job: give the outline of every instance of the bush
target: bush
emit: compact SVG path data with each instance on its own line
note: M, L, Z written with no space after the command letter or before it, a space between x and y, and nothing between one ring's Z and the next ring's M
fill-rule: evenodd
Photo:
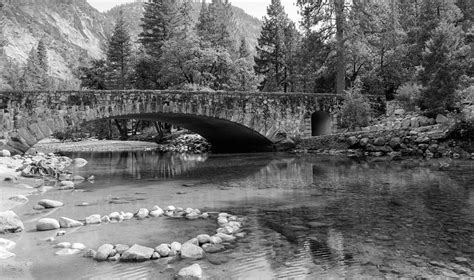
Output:
M419 84L413 82L409 82L404 84L397 90L397 96L396 94L395 99L401 102L405 105L405 109L408 110L413 111L419 102L421 94L422 89L423 87Z
M355 93L351 93L347 96L343 106L341 110L341 122L340 124L342 128L348 128L352 130L358 127L363 127L369 124L371 112L371 108L368 100L362 95L356 92Z

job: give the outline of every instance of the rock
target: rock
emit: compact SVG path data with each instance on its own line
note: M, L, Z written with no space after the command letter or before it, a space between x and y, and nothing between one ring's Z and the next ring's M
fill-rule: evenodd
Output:
M121 214L117 212L114 212L109 215L111 221L121 222L125 219L124 218Z
M115 244L115 249L117 253L122 254L130 248L128 245L121 244L117 244L116 246Z
M34 207L33 205L33 209L39 211L46 209L47 208L42 207L44 206L39 205L35 205Z
M187 258L190 259L202 259L204 256L204 252L202 248L191 243L186 243L182 245L181 252L181 257L185 259Z
M66 217L62 217L60 218L59 219L59 223L61 228L66 228L79 227L84 225L83 223Z
M437 124L443 124L448 122L450 120L447 117L441 114L438 114L435 121L436 121Z
M383 137L379 137L375 139L374 144L376 146L384 146L385 144L385 139Z
M71 249L74 249L81 250L81 251L86 249L86 246L84 244L80 243L74 243L71 245Z
M0 248L2 248L8 251L10 251L14 249L16 245L16 243L12 241L6 239L0 238Z
M201 279L202 277L202 270L199 264L193 264L193 265L183 268L178 272L178 276L177 279L183 279L190 280Z
M170 255L171 250L169 245L167 244L161 244L155 248L155 251L158 252L161 257L166 257Z
M398 109L394 110L394 115L399 116L401 116L405 114L405 110L403 109Z
M134 214L129 212L127 213L123 213L122 211L121 215L122 215L124 220L128 220L132 219L134 215L132 215Z
M180 252L182 247L182 244L178 242L172 242L170 246L171 250L178 252Z
M218 233L214 236L220 237L223 242L231 242L236 240L236 238L234 236L225 234L223 233Z
M199 216L204 219L205 219L209 218L209 214L208 213L204 213Z
M82 158L76 158L72 160L71 165L72 166L78 168L80 168L86 165L87 165L88 161Z
M155 250L152 248L145 247L137 244L135 244L128 250L122 254L121 261L145 261L151 259L152 256Z
M14 201L20 203L27 203L29 201L27 197L23 195L15 195L17 196L10 197L9 200Z
M55 230L60 228L60 224L59 223L56 219L48 218L41 218L37 223L36 228L38 231L42 231Z
M211 255L207 255L207 260L212 264L216 265L220 265L226 263L230 261L230 258L224 255L220 254L209 254Z
M401 128L403 129L407 129L409 128L411 124L411 120L409 119L404 119L403 121L402 119Z
M401 145L402 141L400 137L395 137L391 138L391 139L389 143L390 147L395 148L397 148Z
M110 244L104 244L98 248L94 258L98 261L104 261L108 259L114 251L114 246Z
M85 223L88 224L100 224L101 222L101 216L99 214L95 214L93 215L92 215L86 218Z
M38 205L42 206L48 209L51 208L56 208L60 207L64 205L62 202L48 199L43 199L38 202Z
M369 142L369 138L363 138L359 141L359 145L362 147L368 146L367 145Z
M163 215L164 214L164 210L157 206L155 206L149 214L152 217L159 217Z
M189 240L184 243L184 244L189 243L193 244L194 245L199 246L199 242L197 238L193 238Z
M117 253L116 255L115 253L115 255L108 258L108 261L115 262L119 261L121 259L121 255Z
M72 177L72 181L75 182L80 183L86 180L85 179L85 178L79 175L76 175Z
M161 258L160 254L158 252L154 252L151 258L152 260L156 260Z
M77 249L65 248L61 250L56 252L55 255L64 256L74 255L80 252L81 251Z
M56 235L59 236L64 236L66 233L66 231L58 231Z
M59 243L54 247L59 248L71 248L71 243L67 242L62 242L60 243Z
M90 249L88 250L84 253L83 257L88 258L95 258L96 254L97 254L95 250Z
M191 213L186 215L186 219L193 220L195 220L199 218L199 214L198 214L194 212Z
M461 257L455 257L454 262L460 264L468 264L469 262L467 258Z
M246 236L247 234L244 232L240 232L234 235L238 238L242 238Z
M197 238L200 245L202 244L209 243L210 243L210 236L206 234L200 234L202 235L198 235Z
M86 179L91 183L93 183L95 180L95 176L93 175L90 176Z
M111 221L110 217L106 215L106 216L101 217L101 223L110 223Z
M6 151L5 149L1 151L0 156L1 157L11 157L11 152L7 150Z
M216 236L211 236L210 239L210 243L213 244L219 244L223 242L223 241L220 237Z
M348 138L348 141L349 147L352 147L358 144L359 143L359 139L357 137L353 136L352 136Z
M177 208L173 206L169 206L164 210L169 211L175 211L176 209Z
M2 247L0 247L0 260L3 260L17 256L15 254L10 252L4 248Z
M213 244L207 243L202 246L203 250L207 253L215 253L220 252L225 250L225 246L221 244Z
M67 190L74 189L75 187L75 186L74 182L70 181L64 181L60 182L59 186L59 190Z
M136 218L140 220L145 219L149 214L149 210L144 208L140 208L142 209L139 209L137 213L135 215Z

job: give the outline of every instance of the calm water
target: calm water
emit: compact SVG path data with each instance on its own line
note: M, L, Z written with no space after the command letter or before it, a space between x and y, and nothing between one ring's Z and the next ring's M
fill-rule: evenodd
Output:
M51 191L33 196L29 204L20 210L28 231L18 243L17 258L30 260L32 278L49 279L106 279L131 278L170 279L182 267L191 263L185 261L167 265L156 261L138 264L98 263L78 256L62 257L54 256L55 249L44 240L52 233L38 233L33 230L36 220L46 215L53 218L63 216L79 219L92 214L107 214L116 210L135 211L140 207L167 206L195 207L208 211L223 211L247 217L245 229L248 235L226 251L198 261L207 279L292 279L401 277L420 278L447 277L451 276L474 277L474 162L448 161L358 162L343 158L281 154L195 156L171 154L137 153L115 154L74 154L89 160L89 165L74 172L82 176L95 175L97 180L92 184L87 181L79 186L80 191L69 192ZM57 241L81 242L94 249L105 243L140 244L154 247L163 242L184 241L201 233L213 233L217 227L213 220L188 222L171 219L149 219L119 224L83 227L57 239ZM66 206L53 212L36 213L30 209L41 198L57 199L65 202ZM467 263L455 264L455 257L467 258ZM76 206L84 202L90 203L87 207Z

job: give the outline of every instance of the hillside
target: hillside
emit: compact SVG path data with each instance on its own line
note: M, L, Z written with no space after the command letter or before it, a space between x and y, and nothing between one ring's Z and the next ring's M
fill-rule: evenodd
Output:
M43 39L46 45L51 76L64 80L72 78L74 69L83 61L91 57L96 58L103 56L102 51L106 37L106 17L88 4L86 0L43 0L39 1L31 0L6 0L2 9L3 17L3 48L2 61L10 60L22 66L25 62L31 49L36 46L39 40Z
M256 18L249 15L242 9L234 6L233 9L237 30L235 39L237 44L243 36L245 37L249 45L250 50L253 52L257 43L257 38L259 37L262 23ZM141 31L141 19L143 12L143 3L138 2L120 5L115 7L106 13L107 18L114 22L118 19L121 10L131 32L132 39L135 41L138 39L138 35ZM192 17L195 23L197 23L202 4L198 2L192 4Z

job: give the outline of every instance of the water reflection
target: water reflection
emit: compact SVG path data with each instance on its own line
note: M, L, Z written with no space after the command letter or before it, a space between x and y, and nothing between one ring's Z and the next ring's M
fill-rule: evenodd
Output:
M311 279L326 277L346 278L389 277L431 277L461 269L453 264L454 257L465 257L471 262L474 258L474 166L470 163L452 161L448 166L435 162L412 161L396 162L356 162L346 158L261 154L253 155L185 156L177 154L126 153L118 155L78 155L89 159L91 163L85 172L97 174L102 187L114 188L114 181L135 186L170 179L197 183L195 196L202 192L209 192L201 199L213 199L202 203L208 205L208 211L224 211L248 217L246 230L249 234L238 247L225 253L233 260L222 267L211 266L207 272L211 278L262 279L284 278ZM464 265L466 272L460 276L469 276L472 271L469 265ZM429 263L440 262L437 267ZM154 268L148 268L153 274Z

